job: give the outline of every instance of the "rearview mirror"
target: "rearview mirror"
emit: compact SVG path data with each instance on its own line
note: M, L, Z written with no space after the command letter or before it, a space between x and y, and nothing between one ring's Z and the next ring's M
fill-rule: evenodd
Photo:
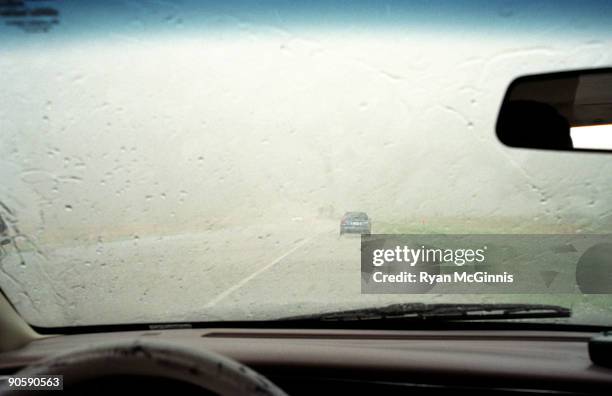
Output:
M612 152L612 68L574 71L519 77L510 84L505 96L498 116L496 128L497 137L503 144L513 147L558 150L597 151Z

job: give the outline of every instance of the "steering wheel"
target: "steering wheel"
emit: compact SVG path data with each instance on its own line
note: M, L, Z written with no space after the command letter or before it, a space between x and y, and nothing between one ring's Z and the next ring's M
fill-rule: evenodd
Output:
M183 346L157 340L136 340L107 343L63 353L27 367L15 374L16 377L27 377L43 375L63 375L64 388L102 377L128 375L161 377L190 383L221 395L244 395L277 396L286 395L283 391L263 376L236 361L209 351L197 349L188 349ZM23 395L29 393L9 389L6 380L0 386L0 395L18 394ZM40 395L40 391L31 391L32 394Z

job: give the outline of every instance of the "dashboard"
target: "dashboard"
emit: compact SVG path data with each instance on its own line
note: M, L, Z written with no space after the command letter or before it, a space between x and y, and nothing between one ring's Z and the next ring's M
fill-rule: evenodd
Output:
M558 394L569 395L596 394L612 394L612 369L595 366L589 359L588 340L598 333L587 332L454 330L444 331L328 330L266 329L248 329L217 328L213 329L178 329L49 336L34 341L19 349L0 354L0 374L9 375L30 364L65 351L111 341L146 338L159 339L191 348L204 348L232 358L259 372L290 394L311 394L315 392L364 391L388 394L410 393L415 394L454 394L468 392L475 394ZM173 383L157 378L113 378L100 381L111 387L126 381L136 381L158 390L165 386L176 391ZM190 394L192 390L184 389L184 394Z

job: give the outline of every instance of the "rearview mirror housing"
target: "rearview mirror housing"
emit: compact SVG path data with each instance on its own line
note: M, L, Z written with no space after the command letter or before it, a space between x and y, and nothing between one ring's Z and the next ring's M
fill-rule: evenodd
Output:
M499 140L505 145L512 147L553 150L612 152L612 68L603 68L524 76L514 80L507 89L497 120L496 133Z

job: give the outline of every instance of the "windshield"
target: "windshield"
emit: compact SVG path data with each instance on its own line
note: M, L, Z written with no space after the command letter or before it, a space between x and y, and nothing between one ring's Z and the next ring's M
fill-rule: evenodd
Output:
M532 73L612 65L612 5L606 1L566 2L547 1L401 2L249 2L25 1L0 2L0 181L0 288L28 323L42 328L106 324L266 319L403 302L530 303L563 305L574 311L564 322L612 325L611 296L576 293L468 294L363 294L360 281L360 234L604 234L612 232L612 157L604 154L548 152L506 148L495 137L495 121L506 88L515 77Z

